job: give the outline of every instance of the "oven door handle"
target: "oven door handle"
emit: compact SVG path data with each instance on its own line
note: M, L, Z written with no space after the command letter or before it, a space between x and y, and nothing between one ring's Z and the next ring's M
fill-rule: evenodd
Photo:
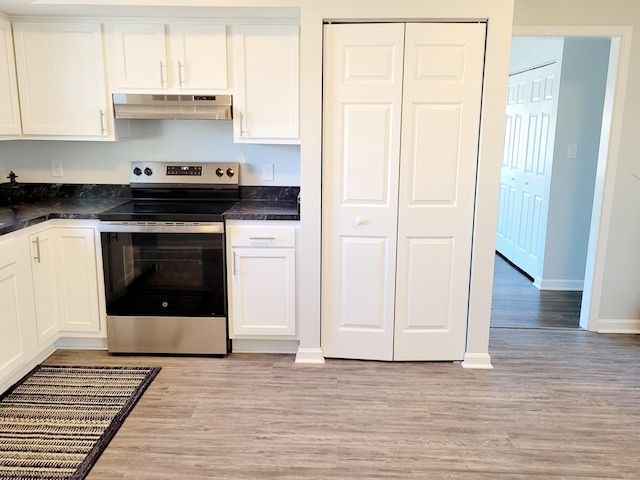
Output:
M97 228L99 232L112 233L224 233L224 224L221 222L202 222L191 224L187 223L183 224L155 222L137 224L113 222L99 222Z

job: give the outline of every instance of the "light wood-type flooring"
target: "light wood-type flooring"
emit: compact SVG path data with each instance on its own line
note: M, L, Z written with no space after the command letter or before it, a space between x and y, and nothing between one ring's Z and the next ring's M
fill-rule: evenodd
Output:
M467 480L640 479L640 336L596 334L580 330L518 329L491 329L490 349L494 370L466 370L457 363L393 363L328 359L325 365L294 364L294 356L270 354L232 354L226 358L112 356L100 351L58 351L45 362L50 364L163 366L161 371L87 477L91 480L128 479L454 479Z
M495 260L492 303L491 326L498 327L527 328L578 328L582 296L582 291L558 291L540 290L533 285L532 281L502 257L496 253Z

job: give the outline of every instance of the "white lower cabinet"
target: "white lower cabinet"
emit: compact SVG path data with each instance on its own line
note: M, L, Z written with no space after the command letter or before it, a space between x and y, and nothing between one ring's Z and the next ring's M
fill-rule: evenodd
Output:
M35 304L38 345L42 345L59 333L59 314L56 281L56 267L55 260L56 256L54 236L55 230L48 228L29 235L31 254L31 268L33 288L33 295Z
M99 293L97 267L97 259L95 241L96 232L94 228L74 228L60 227L56 229L56 278L61 331L74 333L87 332L98 333L100 329Z
M0 394L8 386L19 378L14 377L7 380L8 384L4 385L5 378L25 364L34 353L37 345L37 336L35 326L35 314L33 294L33 290L30 279L30 271L28 259L29 249L22 236L13 236L5 239L0 238L0 302L2 309L0 316Z
M0 303L3 307L0 316L0 393L54 351L59 340L72 337L82 337L96 340L90 343L92 348L103 340L104 335L100 299L102 287L98 273L100 258L98 254L95 225L90 221L54 220L0 237Z
M227 240L228 244L227 259L229 298L230 338L235 339L241 338L286 337L290 338L296 336L296 246L297 222L285 221L239 221L227 223Z

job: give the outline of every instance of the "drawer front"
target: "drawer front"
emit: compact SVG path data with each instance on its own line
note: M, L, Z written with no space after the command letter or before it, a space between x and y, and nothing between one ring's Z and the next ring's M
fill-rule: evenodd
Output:
M295 247L295 227L291 226L246 226L230 225L227 229L227 240L231 247L286 247Z

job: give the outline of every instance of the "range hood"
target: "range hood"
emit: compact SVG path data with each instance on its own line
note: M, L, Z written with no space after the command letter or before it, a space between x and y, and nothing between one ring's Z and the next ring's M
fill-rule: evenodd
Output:
M113 101L115 117L123 119L186 119L190 120L197 119L232 119L232 95L174 95L152 94L113 94Z

